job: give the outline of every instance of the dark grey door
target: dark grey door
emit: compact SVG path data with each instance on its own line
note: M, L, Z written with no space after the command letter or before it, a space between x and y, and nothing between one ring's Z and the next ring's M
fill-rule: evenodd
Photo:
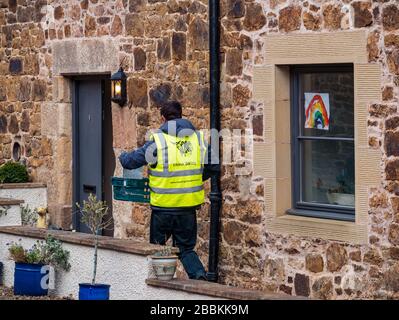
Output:
M74 186L75 190L74 195L74 203L78 202L82 204L84 199L86 201L90 193L96 194L98 200L103 198L102 181L103 177L102 172L102 144L103 92L101 79L97 80L75 80L74 109ZM80 222L80 213L76 211L74 224L77 231L84 232L89 232L88 227Z

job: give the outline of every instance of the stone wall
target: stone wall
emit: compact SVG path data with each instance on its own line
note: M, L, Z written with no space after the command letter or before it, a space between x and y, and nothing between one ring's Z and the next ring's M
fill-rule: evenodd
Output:
M380 187L372 191L369 198L369 244L362 246L264 232L264 212L263 179L252 174L235 176L235 168L251 162L251 156L243 152L238 164L224 166L222 175L223 205L220 259L221 282L239 286L278 291L320 298L397 297L399 286L399 169L399 115L397 110L399 78L399 4L394 0L369 1L333 0L261 0L257 1L223 0L221 4L222 95L221 100L222 128L253 129L256 141L262 141L263 125L263 104L252 98L252 67L264 63L263 38L266 34L328 32L364 28L368 34L369 61L380 64L383 70L382 81L383 100L369 107L369 144L383 152L384 176ZM11 158L12 141L20 140L33 180L49 183L49 206L57 194L57 184L69 179L70 158L61 156L69 153L70 138L68 134L51 135L40 125L47 101L56 108L69 105L52 104L62 93L52 69L53 62L52 45L67 40L82 39L104 41L111 39L118 48L118 57L128 74L128 108L118 111L120 117L113 120L123 124L114 133L114 144L116 156L124 149L142 145L147 127L157 127L160 122L157 107L164 99L177 98L184 104L184 114L200 128L208 128L208 49L207 0L75 0L67 1L0 0L1 45L0 50L0 162ZM148 207L115 202L115 236L120 237L148 238ZM209 205L205 204L199 214L199 233L198 250L203 261L207 261L209 218ZM126 144L122 137L129 124L127 118L135 122L137 139ZM69 212L59 210L52 213L53 221L67 225ZM59 166L57 156L67 163ZM116 174L122 173L118 163ZM54 181L52 173L58 176Z
M41 113L44 102L51 99L51 80L49 76L49 56L46 46L46 35L41 23L46 14L45 6L47 1L43 0L37 1L15 1L1 0L0 5L0 26L1 30L0 39L0 165L9 159L13 159L13 148L19 145L21 158L27 165L32 181L38 181L47 182L49 175L42 175L43 172L49 172L54 166L54 144L50 139L42 134L41 121ZM51 189L48 196L54 196Z
M240 1L232 1L234 9L241 7L241 14L234 20L228 6L226 16L221 20L225 30L235 30L249 37L253 45L248 53L245 49L237 56L243 67L236 78L224 76L224 85L233 85L233 91L243 87L251 91L251 76L254 65L264 64L264 36L268 34L285 33L337 32L343 30L356 30L362 28L368 33L369 62L380 64L382 68L383 100L369 108L369 142L372 147L381 149L383 156L381 164L385 173L379 188L371 190L369 197L369 231L368 244L364 246L334 241L265 233L265 217L263 211L263 180L253 176L236 178L232 175L225 174L223 188L225 195L223 218L221 271L225 282L235 285L262 288L325 299L343 299L359 297L398 297L397 214L397 164L394 153L389 153L390 148L397 149L398 143L386 138L397 133L397 114L398 80L397 35L399 24L399 10L396 1L261 1L257 3L244 3ZM263 129L263 105L251 98L241 109L235 101L233 109L249 110L249 117L246 126L254 128L255 140L262 141ZM226 74L230 66L225 65ZM386 123L393 125L390 130ZM245 191L250 186L250 193Z

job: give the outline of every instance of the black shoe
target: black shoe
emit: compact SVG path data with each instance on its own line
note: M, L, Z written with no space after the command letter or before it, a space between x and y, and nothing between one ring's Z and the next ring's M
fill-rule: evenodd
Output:
M204 275L202 275L195 279L198 280L208 281L207 277L204 273Z

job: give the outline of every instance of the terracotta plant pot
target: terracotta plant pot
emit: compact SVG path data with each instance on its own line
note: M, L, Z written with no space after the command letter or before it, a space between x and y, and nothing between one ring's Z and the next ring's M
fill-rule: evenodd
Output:
M162 280L171 280L174 276L176 270L177 262L178 257L174 255L170 256L151 256L152 262L152 266L157 279Z

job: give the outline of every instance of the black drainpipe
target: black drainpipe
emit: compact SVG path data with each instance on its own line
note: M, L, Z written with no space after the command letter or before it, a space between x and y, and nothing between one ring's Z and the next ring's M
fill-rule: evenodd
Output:
M219 13L219 0L209 0L209 34L210 74L210 128L220 131L220 112L219 108L220 96L220 36ZM211 177L211 189L209 197L211 204L210 234L209 239L209 251L208 272L207 276L209 281L217 282L218 278L218 265L219 243L220 215L222 201L220 183L220 172L215 172ZM211 146L215 143L220 144L219 135L211 135ZM216 140L217 138L217 142L212 140Z

